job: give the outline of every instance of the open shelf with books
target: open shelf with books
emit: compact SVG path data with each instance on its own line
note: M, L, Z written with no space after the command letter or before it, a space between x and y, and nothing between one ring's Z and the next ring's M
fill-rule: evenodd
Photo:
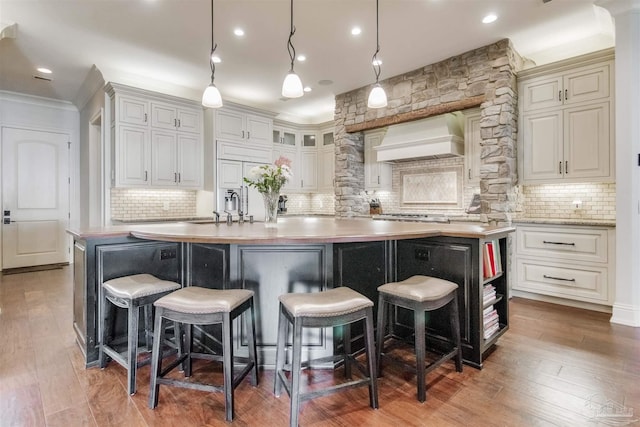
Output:
M506 263L507 237L489 239L481 242L480 246L481 250L482 292L481 335L483 339L483 348L488 350L508 328L508 286L506 274L507 267Z

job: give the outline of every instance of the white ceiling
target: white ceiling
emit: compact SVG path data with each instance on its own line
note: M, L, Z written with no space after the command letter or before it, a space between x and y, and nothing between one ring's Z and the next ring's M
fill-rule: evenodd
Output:
M10 24L17 23L15 38L0 38L0 89L74 102L93 64L106 79L198 100L210 79L208 57L210 49L210 0L0 0L0 30ZM282 81L290 67L286 45L289 31L289 0L215 0L215 37L222 62L217 65L215 81L224 99L278 113L283 118L303 123L317 123L333 118L334 95L371 84L375 79L370 60L375 49L375 0L294 0L294 21L297 31L293 39L296 50L309 58L304 63L296 62L295 69L304 83L314 90L301 98L282 101L280 93ZM380 57L383 61L381 80L391 77L509 37L518 52L538 65L613 46L613 24L607 11L594 5L594 0L555 0L545 3L541 0L380 0ZM52 82L33 79L37 66L52 68ZM489 12L497 13L498 21L483 25L480 19ZM359 37L351 36L350 31L355 24L363 29ZM245 30L245 37L233 36L233 29L239 26ZM332 85L319 85L320 80L331 80Z

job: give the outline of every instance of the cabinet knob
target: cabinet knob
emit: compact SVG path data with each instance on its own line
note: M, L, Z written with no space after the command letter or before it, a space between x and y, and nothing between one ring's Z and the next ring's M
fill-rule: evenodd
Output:
M245 132L243 129L242 131L242 136L243 140L245 136Z

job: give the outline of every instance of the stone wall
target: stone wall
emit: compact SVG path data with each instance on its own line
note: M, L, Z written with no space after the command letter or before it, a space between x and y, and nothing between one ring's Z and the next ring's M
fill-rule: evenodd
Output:
M366 104L371 85L336 96L335 121L336 168L336 216L355 216L368 214L367 198L364 192L364 139L362 133L346 133L345 126L356 124L452 103L479 96L485 96L480 106L482 111L481 130L482 141L481 158L481 183L482 219L489 222L510 223L515 203L513 188L517 180L516 161L517 99L516 71L520 69L522 61L509 40L506 39L380 82L388 95L388 107L380 109L368 109Z

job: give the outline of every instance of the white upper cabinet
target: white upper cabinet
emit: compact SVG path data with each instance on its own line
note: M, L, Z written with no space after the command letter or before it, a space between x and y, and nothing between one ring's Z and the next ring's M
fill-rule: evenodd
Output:
M364 162L365 184L365 190L391 190L392 184L392 164L377 161L377 153L375 148L381 144L386 131L374 131L365 135L364 146Z
M272 133L272 142L275 144L282 144L290 146L296 146L296 131L292 129L279 127L274 127Z
M216 138L224 140L270 144L272 139L272 120L268 118L233 110L228 110L220 109L216 111L216 123L215 128L216 134Z
M610 64L600 65L580 67L573 71L560 73L545 77L539 77L523 83L520 93L523 99L523 111L525 112L570 104L573 104L610 97Z
M202 115L201 110L193 109L178 108L167 104L151 103L151 126L158 129L178 130L176 131L199 133L201 128L201 119Z
M118 187L143 187L172 188L177 187L198 188L202 186L203 176L202 107L193 102L125 86L114 83L108 83L107 88L114 126L110 129L112 148L114 152L114 185Z
M520 182L526 184L565 182L585 182L590 181L609 182L615 180L614 160L613 111L613 62L608 54L601 59L595 55L587 56L542 67L542 73L533 68L520 77L519 90L521 101L519 127L519 160Z
M306 151L302 150L300 154L300 180L301 178L300 187L302 191L312 191L317 190L318 162L318 155L317 151Z

